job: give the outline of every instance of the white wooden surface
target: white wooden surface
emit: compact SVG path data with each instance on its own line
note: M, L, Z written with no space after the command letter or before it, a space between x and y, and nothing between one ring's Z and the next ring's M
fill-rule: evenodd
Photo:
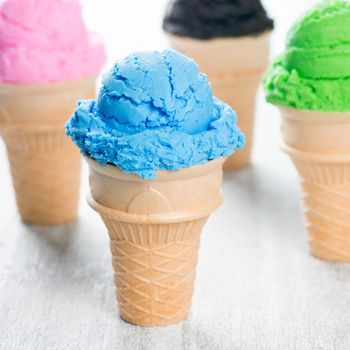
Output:
M197 279L190 320L178 325L160 329L148 329L132 326L120 320L117 313L107 235L100 219L87 205L82 198L79 221L63 227L41 228L22 224L17 216L3 143L0 143L0 350L78 349L157 350L185 349L190 350L256 349L260 350L287 349L304 350L350 350L350 264L328 264L308 256L300 206L298 178L288 158L279 151L278 115L274 108L266 105L260 92L258 104L254 165L249 169L225 175L223 187L225 196L225 203L210 219L203 232ZM87 18L107 39L109 56L118 57L135 50L166 47L166 43L159 28L163 4L163 0L143 1L139 0L123 1L103 0L96 2L86 0ZM292 1L266 0L266 5L278 20L274 41L274 53L282 47L281 39L293 17L305 6L306 1L298 0ZM83 175L82 197L87 189L86 168ZM130 33L128 40L124 38L125 33Z

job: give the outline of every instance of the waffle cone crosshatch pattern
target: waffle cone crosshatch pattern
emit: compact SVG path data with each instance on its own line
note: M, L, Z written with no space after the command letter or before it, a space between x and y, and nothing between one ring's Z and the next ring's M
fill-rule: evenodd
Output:
M86 0L0 0L0 350L64 349L69 350L216 350L350 350L350 297L350 0L219 0L90 1Z
M117 296L121 317L131 323L146 326L162 326L175 323L187 319L191 303L197 264L201 232L209 214L223 201L220 189L222 173L222 166L224 159L210 162L206 165L183 170L179 172L160 172L156 180L143 181L135 175L124 174L112 166L102 167L92 160L87 158L90 169L90 177L91 195L88 199L90 206L99 213L109 233Z

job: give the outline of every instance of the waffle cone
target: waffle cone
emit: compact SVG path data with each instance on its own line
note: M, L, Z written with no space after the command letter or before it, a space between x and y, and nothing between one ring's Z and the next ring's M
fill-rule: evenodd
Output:
M237 113L239 119L238 124L240 128L246 136L246 143L245 148L241 151L236 153L227 159L224 165L224 169L234 169L243 167L249 165L251 156L252 147L255 103L256 93L261 80L262 76L268 65L269 49L269 42L270 32L261 35L252 37L204 40L198 40L170 35L168 36L172 47L190 57L194 58L199 65L200 69L207 74L210 82L211 82L214 95L231 106Z
M78 99L83 98L92 98L94 94L94 78L81 79L83 80L46 85L28 86L5 84L0 85L0 132L6 144L18 209L23 221L35 224L61 224L75 219L77 215L77 209L79 196L80 162L79 152L70 140L65 135L64 124L68 119L75 107Z
M321 259L332 261L350 261L350 141L348 136L350 131L350 113L330 113L308 112L282 108L282 133L285 144L284 149L290 156L293 161L301 179L304 214L308 234L309 246L311 254Z
M223 201L220 189L222 174L222 160L209 162L208 164L175 172L159 171L156 180L143 180L132 174L125 174L113 166L102 167L89 158L91 194L88 202L101 216L109 232L115 283L120 314L123 319L131 323L144 326L163 326L177 323L187 318L191 304L200 242L201 231L209 215Z

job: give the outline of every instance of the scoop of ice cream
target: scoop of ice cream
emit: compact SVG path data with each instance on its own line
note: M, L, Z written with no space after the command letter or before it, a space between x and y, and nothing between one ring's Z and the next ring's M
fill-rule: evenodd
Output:
M144 52L133 54L115 65L104 77L97 101L89 100L80 102L70 121L66 124L67 132L83 153L103 164L109 163L117 166L126 172L136 173L144 178L155 178L155 170L176 170L198 164L202 164L210 160L229 155L244 146L244 136L236 125L237 117L230 107L213 97L210 86L205 75L199 72L195 62L171 49L163 52Z
M177 54L173 50L165 53L146 52L127 57L123 62L117 65L105 75L102 87L97 102L97 108L106 118L106 124L115 129L130 133L136 133L147 129L161 127L170 127L191 134L206 130L212 118L213 102L211 95L211 90L205 75L199 74L196 64L185 57Z
M29 84L36 83L47 83L56 81L69 80L96 74L104 63L105 55L103 44L98 37L88 32L84 24L81 8L78 0L6 0L0 4L0 81L4 82Z
M258 34L273 28L273 21L267 15L265 10L259 0L174 0L169 3L163 23L163 27L165 31L176 35L190 37L200 39L208 39L216 37L237 37Z
M350 111L350 105L350 7L350 2L346 0L326 0L315 6L291 28L287 40L286 51L274 63L265 76L264 83L268 101L275 104L279 104L300 109L326 111Z

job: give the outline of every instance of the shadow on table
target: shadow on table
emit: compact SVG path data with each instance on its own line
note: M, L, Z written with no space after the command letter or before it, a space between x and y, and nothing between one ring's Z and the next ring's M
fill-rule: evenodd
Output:
M73 239L79 225L79 221L76 221L61 225L54 225L42 226L23 223L23 234L29 234L33 239L37 239L44 243L48 249L52 250L52 253L57 253L60 255L64 254L67 250Z
M65 225L49 226L42 226L30 225L18 222L18 228L12 255L18 256L16 263L17 267L26 273L25 279L29 281L37 281L37 286L50 293L52 298L59 300L65 297L71 298L72 305L80 303L79 298L86 300L87 304L94 305L99 309L114 316L116 312L115 291L107 234L95 234L101 226L95 226L95 222L87 222L83 219Z

